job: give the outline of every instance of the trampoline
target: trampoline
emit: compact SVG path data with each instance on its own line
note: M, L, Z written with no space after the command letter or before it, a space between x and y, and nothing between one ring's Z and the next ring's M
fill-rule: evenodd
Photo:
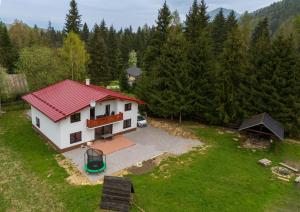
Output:
M101 173L105 171L106 167L106 157L103 153L102 151L94 149L88 149L85 154L84 157L84 170L88 173Z

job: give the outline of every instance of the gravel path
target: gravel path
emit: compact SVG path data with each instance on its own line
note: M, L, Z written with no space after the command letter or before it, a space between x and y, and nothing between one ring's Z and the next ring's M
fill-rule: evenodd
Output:
M136 145L133 146L108 155L107 156L107 169L104 174L94 175L87 175L91 181L95 181L101 179L105 175L111 175L126 168L130 167L137 164L138 162L142 162L164 153L169 153L173 154L178 155L185 153L189 151L194 147L203 145L200 141L194 140L173 136L162 130L154 127L148 126L147 128L137 129L137 131L126 134L124 136L129 139L133 141ZM86 174L82 169L84 161L83 160L84 153L87 149L77 149L64 153L64 156L72 160L80 170L82 172Z

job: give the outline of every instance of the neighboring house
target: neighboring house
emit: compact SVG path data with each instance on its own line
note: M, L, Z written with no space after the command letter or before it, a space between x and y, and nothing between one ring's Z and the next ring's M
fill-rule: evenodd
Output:
M66 80L29 94L22 98L31 105L31 114L32 124L37 131L45 137L58 151L63 152L79 147L87 142L97 140L109 135L121 134L136 129L137 125L138 105L145 103L140 100L123 95L123 94L90 84L88 79L85 84L69 80Z
M6 81L5 85L6 85L3 93L7 96L7 98L13 97L16 95L20 95L28 92L29 89L27 81L25 74L7 74Z
M135 81L141 76L142 72L143 71L139 68L135 67L132 67L126 70L127 72L128 81L129 85L131 85L132 86Z

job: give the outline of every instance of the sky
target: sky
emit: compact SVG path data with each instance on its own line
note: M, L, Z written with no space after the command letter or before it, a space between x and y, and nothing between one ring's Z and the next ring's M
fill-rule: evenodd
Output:
M89 26L93 26L96 23L100 23L103 18L108 25L113 25L117 28L126 27L132 25L134 29L145 24L152 25L154 24L159 9L165 0L77 0L80 13L81 13L83 22L87 22ZM32 26L36 23L39 27L46 28L50 20L56 29L62 29L65 19L66 14L69 8L69 0L0 0L0 19L6 23L11 23L16 19L20 20ZM269 5L279 0L205 0L209 11L221 7L235 10L239 13L242 13L246 11L250 12ZM172 10L177 9L183 20L191 5L193 0L166 0Z

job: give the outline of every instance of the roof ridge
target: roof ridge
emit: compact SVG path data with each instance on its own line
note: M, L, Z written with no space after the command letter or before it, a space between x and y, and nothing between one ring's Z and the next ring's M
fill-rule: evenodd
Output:
M47 105L52 108L56 111L60 113L65 116L66 116L66 114L52 105L46 101L36 95L37 94L32 93L31 95L33 95L33 96L41 101Z

